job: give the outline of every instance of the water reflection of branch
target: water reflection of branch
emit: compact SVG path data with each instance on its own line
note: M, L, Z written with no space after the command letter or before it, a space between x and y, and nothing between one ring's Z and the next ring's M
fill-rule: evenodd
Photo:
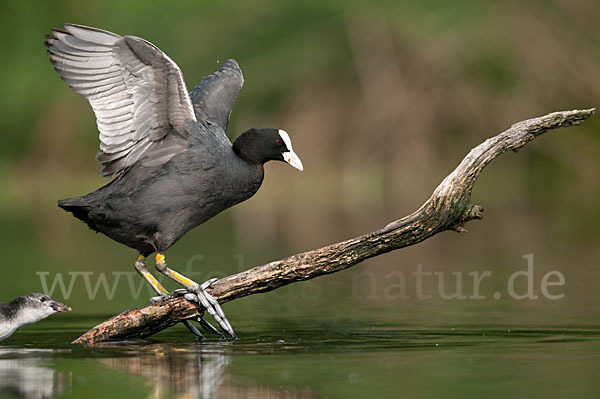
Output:
M105 358L98 360L103 364L130 374L142 376L148 379L152 389L151 393L147 398L160 399L171 397L200 398L224 398L233 397L256 398L272 397L283 398L308 398L313 397L312 393L308 390L285 389L258 384L231 376L227 371L231 357L222 351L207 351L199 350L197 345L185 346L161 345L143 346L143 350L133 350L129 352L130 357Z
M124 357L100 359L101 363L116 369L148 378L152 387L152 392L149 398L164 398L171 394L176 397L207 398L215 397L216 390L222 383L223 377L229 361L228 356L219 353L207 354L185 348L159 345L153 346L151 351L144 347L145 351L135 352L133 357Z

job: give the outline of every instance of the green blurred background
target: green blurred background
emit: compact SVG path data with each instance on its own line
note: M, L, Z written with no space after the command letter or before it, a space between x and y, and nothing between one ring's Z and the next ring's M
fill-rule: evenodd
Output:
M51 27L73 22L146 38L164 50L180 66L190 89L228 57L237 58L247 79L228 126L231 139L250 127L279 127L288 130L306 167L302 174L280 164L268 164L264 185L255 197L189 233L168 253L171 266L204 280L371 231L416 209L470 148L518 121L557 110L598 106L600 95L600 47L599 2L587 1L481 2L314 1L280 2L263 0L250 2L235 1L3 2L0 23L1 79L0 239L3 257L2 300L43 288L36 272L47 271L49 282L60 272L69 283L69 272L93 272L89 279L93 287L102 272L112 285L114 272L131 272L135 252L95 233L56 206L56 199L88 193L108 181L98 176L94 156L98 143L95 119L87 102L64 84L50 66L42 40ZM517 154L506 154L487 168L475 188L474 200L486 207L485 220L468 224L468 234L444 233L417 246L374 259L348 271L227 305L232 315L259 308L257 318L280 310L299 311L298 298L306 299L326 317L352 317L356 305L381 308L380 312L407 320L443 320L449 316L460 321L510 319L554 323L557 317L596 322L600 302L597 293L600 226L598 164L600 141L598 116L578 127L550 133ZM383 298L391 272L401 271L409 277L419 263L425 271L446 271L448 288L454 282L451 272L491 271L497 286L487 286L486 301L438 301L436 278L424 290L435 295L431 300ZM526 267L522 255L534 253L536 293L543 274L554 269L565 275L564 300L493 300L491 293L505 285L507 276ZM102 288L92 302L80 275L67 302L79 313L104 314L147 303L145 292L134 300L123 276L110 300ZM415 292L407 281L407 295Z

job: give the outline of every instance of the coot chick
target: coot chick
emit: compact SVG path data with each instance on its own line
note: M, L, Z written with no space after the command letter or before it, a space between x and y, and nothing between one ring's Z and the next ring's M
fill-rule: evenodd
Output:
M86 223L90 228L139 251L134 267L156 292L167 298L169 293L149 272L144 263L145 257L155 252L156 269L185 287L188 299L198 300L233 338L234 332L216 300L204 291L214 280L199 284L167 266L164 253L189 230L203 223L222 211L253 196L262 184L264 172L263 165L270 160L285 161L301 171L304 167L293 150L289 135L281 129L250 129L239 136L232 145L226 134L229 117L238 94L243 85L243 75L236 61L229 59L188 94L181 70L168 56L148 41L134 36L121 36L104 30L66 23L65 30L53 29L45 43L55 69L66 83L89 101L95 113L100 134L100 148L95 158L101 163L100 175L108 177L117 176L105 186L85 196L60 200L58 205Z
M0 340L4 340L10 336L20 327L26 324L35 323L57 312L64 312L71 311L71 308L64 304L54 300L48 296L40 293L30 293L16 298L8 303L0 304Z

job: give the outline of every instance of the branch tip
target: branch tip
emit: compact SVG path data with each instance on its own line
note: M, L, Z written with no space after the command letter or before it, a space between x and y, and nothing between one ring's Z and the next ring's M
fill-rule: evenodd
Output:
M465 218L467 221L472 220L479 220L483 219L483 215L484 209L483 207L479 205L471 204L465 212Z

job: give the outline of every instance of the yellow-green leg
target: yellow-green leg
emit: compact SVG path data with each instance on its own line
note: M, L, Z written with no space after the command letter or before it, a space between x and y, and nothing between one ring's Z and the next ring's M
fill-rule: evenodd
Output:
M139 254L136 260L134 265L136 270L152 287L159 295L164 294L168 294L168 292L156 278L150 273L145 264L145 258L143 255Z
M194 294L190 296L186 294L186 299L195 301L197 296L197 301L211 314L225 332L235 338L235 333L220 306L217 300L210 295L205 291L216 279L209 280L201 285L176 271L168 267L163 253L156 253L155 257L157 270L168 277L174 280L186 288L190 294Z
M152 287L159 295L168 295L169 293L159 281L150 273L145 264L145 258L143 255L139 254L135 262L135 268L138 272ZM198 337L203 339L204 337L200 331L188 320L183 321L183 323L192 333Z

